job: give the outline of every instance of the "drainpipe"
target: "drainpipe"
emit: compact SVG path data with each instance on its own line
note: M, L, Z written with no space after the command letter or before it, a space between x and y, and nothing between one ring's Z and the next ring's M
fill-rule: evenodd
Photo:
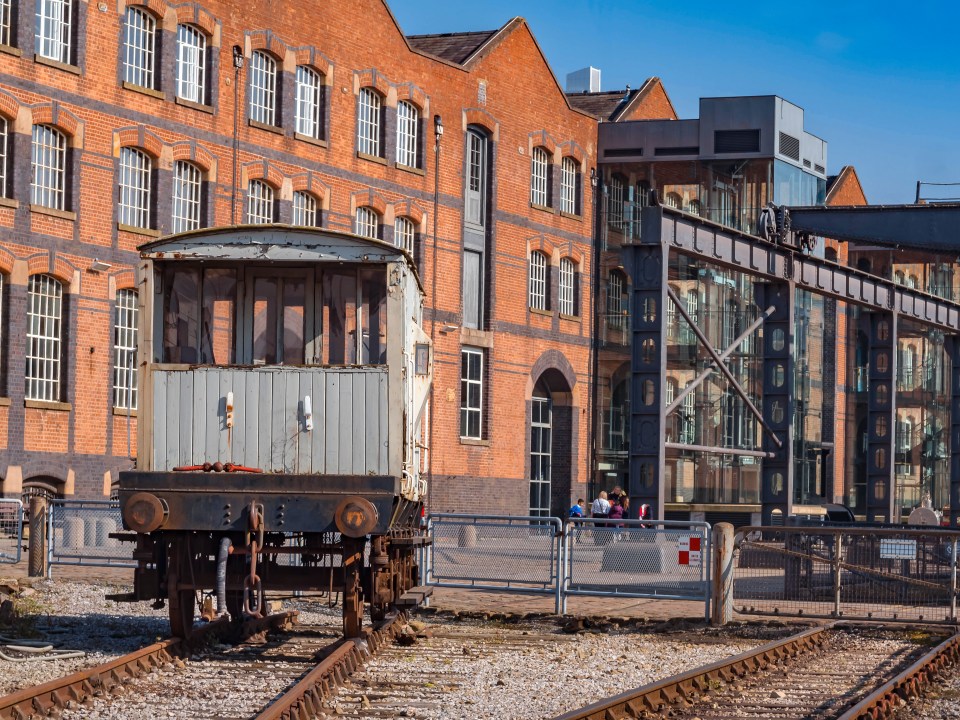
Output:
M233 65L235 70L234 87L234 101L232 171L231 221L231 225L236 225L238 181L239 130L240 94L240 77L244 62L243 52L241 46L233 45Z
M442 120L440 114L434 114L435 142L435 175L433 207L433 225L431 279L430 295L432 307L430 333L431 345L435 360L436 317L437 309L437 274L439 189L441 140L443 133ZM428 458L427 472L428 476L427 496L429 497L433 485L435 406L435 381L431 386L429 399ZM436 362L433 369L436 370Z

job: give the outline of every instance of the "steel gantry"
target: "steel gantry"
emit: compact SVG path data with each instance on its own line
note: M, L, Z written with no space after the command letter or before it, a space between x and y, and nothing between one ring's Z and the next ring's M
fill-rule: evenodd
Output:
M898 321L909 320L944 332L953 363L950 405L951 520L956 523L960 506L960 305L866 272L809 255L777 242L752 236L661 205L641 208L639 239L623 246L624 261L631 278L632 358L629 459L630 491L634 508L647 502L654 518L664 518L666 449L757 457L761 463L761 512L765 525L776 512L790 515L794 492L794 325L796 294L800 290L863 308L869 328L867 506L868 520L890 520L894 515L894 476ZM761 315L727 347L715 348L668 283L668 269L674 253L749 275L757 286L756 301ZM722 374L764 430L760 447L714 447L666 440L667 417L678 409L684 397L714 372ZM942 223L960 220L959 205L950 213L886 207L874 214L852 209L837 221L826 221L832 208L803 208L792 228L810 234L932 251L949 244ZM664 398L667 364L666 347L668 304L684 319L709 357L708 365L667 405ZM759 408L725 365L735 348L763 326L763 395ZM927 233L937 247L925 248L922 233Z

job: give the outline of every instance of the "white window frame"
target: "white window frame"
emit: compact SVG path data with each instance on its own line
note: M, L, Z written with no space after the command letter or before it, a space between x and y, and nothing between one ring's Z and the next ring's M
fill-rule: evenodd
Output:
M119 224L131 227L147 229L151 227L151 184L152 160L146 153L134 147L121 147L120 151L119 172L119 196L118 219Z
M549 163L546 149L538 146L533 148L531 160L531 198L530 202L535 205L543 206L547 206L549 197L548 190L548 169Z
M530 440L530 476L531 494L540 502L532 503L529 509L529 517L546 517L550 515L551 478L553 461L552 454L552 402L550 397L536 393L531 399ZM538 449L534 449L534 435L539 435ZM542 501L545 494L548 499L545 506Z
M171 229L173 233L184 232L201 228L202 224L202 194L203 172L199 167L190 162L181 160L174 163L173 180Z
M361 206L356 209L354 232L357 235L374 239L379 239L379 230L380 218L378 213L372 208L365 206Z
M394 233L394 242L395 246L403 249L413 256L416 233L416 227L414 223L410 218L403 216L399 216L395 218Z
M696 425L697 421L696 412L695 390L691 392L684 396L682 403L682 411L680 427L680 435L679 442L683 444L694 444L696 437Z
M25 377L25 398L29 400L59 402L62 396L63 298L63 286L57 279L49 275L39 274L30 276L28 283L27 300L26 358Z
M382 97L372 88L366 87L360 89L358 103L358 152L372 156L381 157L381 144L380 139L381 129Z
M201 104L206 104L207 39L206 35L200 28L189 24L178 24L177 31L176 84L176 96L186 101Z
M296 191L293 193L292 214L292 224L297 226L310 227L318 227L317 219L318 217L318 203L316 197L304 191Z
M131 410L137 409L137 373L136 358L138 338L138 300L137 291L130 289L117 290L115 302L114 347L114 379L113 386L114 392L113 407Z
M464 347L461 352L461 374L460 437L466 439L480 440L483 436L483 401L484 389L483 384L485 359L483 350ZM475 403L470 401L471 388L477 388ZM476 430L471 432L471 426L475 420ZM477 364L471 366L472 361Z
M0 115L0 197L5 198L9 196L8 177L10 170L9 160L10 156L9 150L10 144L10 122L4 117ZM0 4L4 1L0 0Z
M250 93L249 116L251 121L271 126L277 126L277 81L278 77L276 60L266 52L258 50L252 53L250 64Z
M542 311L547 309L547 256L539 251L531 251L529 259L529 308Z
M12 25L11 21L12 7L12 0L0 0L0 45L11 46L11 37Z
M249 180L247 194L247 209L246 220L247 224L270 224L276 222L275 207L275 189L264 180L258 179Z
M615 229L619 229L623 227L624 211L624 184L622 179L614 174L610 181L608 200L608 224Z
M136 86L155 89L156 42L156 18L144 8L135 6L127 6L124 22L124 54L123 61L124 81Z
M575 265L572 259L564 257L560 259L559 272L559 289L558 287L559 312L564 315L571 316L576 315L575 300L575 282L576 272Z
M418 146L420 115L420 110L411 102L404 100L397 103L397 137L396 160L397 164L413 168L418 168Z
M615 270L611 270L608 275L607 290L607 314L610 327L617 328L622 328L624 323L624 317L623 313L624 307L623 299L624 289L624 282L623 275Z
M321 139L323 125L322 102L323 78L321 74L309 66L299 65L296 69L295 132L307 137Z
M561 212L573 215L577 214L577 177L579 173L579 165L573 157L563 157L561 165Z
M35 50L37 55L64 64L71 64L72 8L74 0L38 0L36 9Z
M39 124L32 127L32 169L31 204L62 211L66 209L66 164L67 142L64 134L52 126Z

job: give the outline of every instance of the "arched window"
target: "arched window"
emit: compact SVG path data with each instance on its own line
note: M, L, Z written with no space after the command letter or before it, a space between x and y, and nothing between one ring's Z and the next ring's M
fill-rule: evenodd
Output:
M682 198L678 193L674 192L668 192L664 197L664 205L676 209L680 209L682 205Z
M575 302L575 280L576 276L575 265L572 259L564 257L560 259L559 276L559 312L564 315L573 316L577 314L577 310Z
M548 158L547 151L542 147L535 147L532 152L531 169L531 198L530 202L535 205L544 206L548 206L549 200L548 173Z
M358 108L359 112L358 119L358 152L377 157L381 156L381 130L382 126L381 117L382 98L373 88L361 88L359 95Z
M400 101L397 106L397 135L396 164L414 168L419 167L419 150L418 145L420 118L420 110L409 101Z
M61 283L50 275L30 275L27 296L28 303L27 314L25 386L25 398L31 400L58 402L62 399L62 362L63 330L62 326L63 308L63 291Z
M530 517L546 517L550 515L551 497L552 447L552 405L549 393L538 386L531 399L530 449Z
M608 322L612 328L622 328L625 320L626 302L626 284L623 274L618 270L613 270L608 273L607 292L607 308Z
M323 92L324 84L322 75L308 66L301 65L296 68L296 106L295 131L300 134L312 138L319 139L323 137Z
M357 208L355 222L355 234L374 239L379 239L379 231L380 219L376 211L369 207L362 206Z
M530 253L529 268L529 308L537 310L547 310L547 259L545 255L537 250Z
M202 172L200 168L188 161L176 161L173 168L172 203L172 211L171 224L172 232L176 233L199 229L202 225Z
M136 360L138 325L137 291L130 289L118 290L116 297L116 315L114 331L114 407L128 409L137 409L137 369Z
M405 250L412 255L414 251L415 233L415 226L412 220L407 217L400 216L395 219L394 232L394 244L399 247Z
M206 103L207 91L207 39L203 32L196 26L185 24L180 24L177 29L176 86L176 96L184 100L202 104Z
M256 51L252 53L250 67L250 117L252 121L272 126L277 125L278 114L277 109L277 64L275 59L264 51Z
M292 224L297 226L310 227L318 227L318 215L317 199L312 195L303 191L296 191L293 195L293 203Z
M151 184L152 162L149 156L135 148L125 147L120 149L119 204L118 222L122 225L138 228L151 228Z
M0 197L7 198L12 197L12 184L8 178L12 176L10 165L11 151L10 124L8 120L0 115Z
M270 185L261 180L251 180L248 185L247 223L252 224L267 224L275 222L276 214L275 191Z
M561 212L569 214L578 214L579 208L578 188L579 166L576 160L572 157L564 157L561 166Z
M696 215L702 215L702 208L701 203L697 200L691 200L688 204L686 210L688 213Z
M67 144L65 135L55 128L47 125L34 125L32 131L32 168L31 203L56 210L65 210L67 193L66 162Z
M130 84L151 89L156 89L156 18L144 8L136 6L127 6L124 22L124 50L123 63L124 81Z

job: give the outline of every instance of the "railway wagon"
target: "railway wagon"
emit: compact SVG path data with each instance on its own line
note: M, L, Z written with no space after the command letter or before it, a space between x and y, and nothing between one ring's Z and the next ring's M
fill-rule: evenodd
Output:
M227 613L234 617L265 613L265 592L323 591L342 594L345 636L359 635L366 601L375 620L417 595L416 547L425 541L418 526L427 485L421 471L426 448L423 428L432 375L432 346L422 327L423 291L412 257L388 243L340 232L274 225L259 225L192 231L142 245L139 266L138 448L136 470L119 473L119 495L126 539L135 541L135 590L121 599L167 602L173 634L187 636L198 613L209 619Z

